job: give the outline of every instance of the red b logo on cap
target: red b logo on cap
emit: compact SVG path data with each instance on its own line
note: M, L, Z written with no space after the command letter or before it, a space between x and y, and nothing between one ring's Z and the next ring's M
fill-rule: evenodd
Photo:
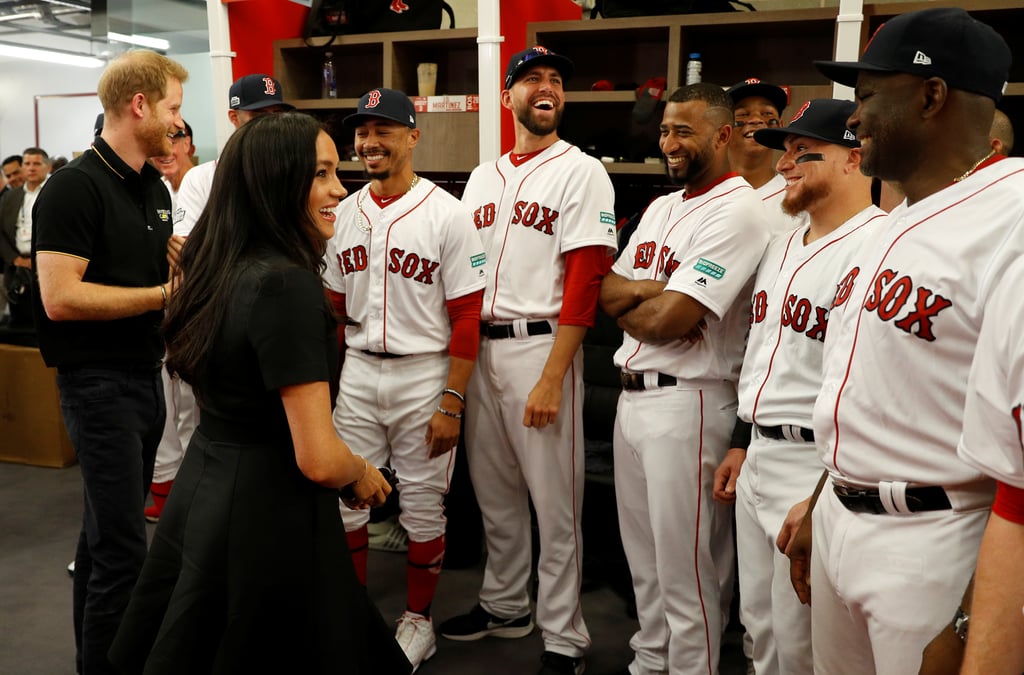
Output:
M265 94L270 95L275 95L276 91L275 82L272 77L264 77L263 79L265 86Z
M365 108L374 108L378 106L380 102L381 92L378 90L372 90L368 95L368 99Z

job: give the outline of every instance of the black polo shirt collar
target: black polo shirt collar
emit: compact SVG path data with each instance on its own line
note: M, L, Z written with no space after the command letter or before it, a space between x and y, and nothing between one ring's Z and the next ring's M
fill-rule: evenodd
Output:
M154 177L160 179L161 173L146 161L143 165L141 175L122 160L102 137L97 136L92 145L92 149L108 171L127 183L132 187L138 184L144 176L148 178Z

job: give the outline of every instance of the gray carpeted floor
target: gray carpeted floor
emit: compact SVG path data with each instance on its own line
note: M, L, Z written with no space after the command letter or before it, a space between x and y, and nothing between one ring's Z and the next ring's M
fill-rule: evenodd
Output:
M52 469L0 463L0 675L69 675L75 671L71 611L71 581L65 569L74 554L81 518L81 488L78 468ZM495 675L536 673L543 644L537 631L522 640L487 639L471 643L458 643L439 639L437 655L418 670L423 675ZM584 612L594 643L587 659L587 674L602 675L623 669L631 657L628 641L637 624L626 616L624 600L604 584L584 594ZM386 618L397 619L404 607L405 573L404 554L371 552L369 590ZM468 570L446 570L442 575L433 612L438 621L471 608L482 577L481 567ZM739 634L730 631L723 654L722 675L738 675L747 671L738 650Z

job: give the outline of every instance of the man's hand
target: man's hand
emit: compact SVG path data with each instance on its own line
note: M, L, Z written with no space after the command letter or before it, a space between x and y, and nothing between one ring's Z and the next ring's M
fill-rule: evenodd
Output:
M811 588L810 575L812 532L812 513L808 512L800 521L795 533L790 536L785 551L790 560L790 572L791 582L802 604L811 605ZM783 533L786 529L785 523L776 544L781 544ZM799 505L792 508L787 518L787 524L794 511Z
M810 498L807 498L791 507L782 525L778 534L776 544L780 552L788 556L790 552L792 544L798 532L800 527L806 516L809 508Z
M169 239L167 245L167 258L170 268L170 277L172 278L178 274L180 261L180 254L186 238L179 235L172 235Z
M960 671L960 667L964 654L964 642L957 636L950 622L925 648L922 657L922 664L918 675L957 675Z
M554 423L560 408L562 392L562 383L542 376L528 396L525 408L523 423L526 427L542 428Z
M26 268L31 269L32 265L30 256L23 256L19 255L12 261L14 266Z
M724 504L734 504L736 500L736 483L746 456L747 451L743 448L730 448L725 458L715 472L714 477L714 483L713 498L717 501Z
M458 443L461 420L436 411L428 424L425 441L428 448L428 458L432 459L443 455L454 449Z

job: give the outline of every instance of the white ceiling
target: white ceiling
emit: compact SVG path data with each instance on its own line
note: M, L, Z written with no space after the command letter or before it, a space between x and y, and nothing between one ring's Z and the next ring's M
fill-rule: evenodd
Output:
M206 0L0 0L0 42L22 46L61 50L108 58L126 49L128 45L107 42L105 36L108 31L162 38L170 42L169 55L209 51ZM11 63L17 60L0 57L0 63ZM94 34L105 37L92 38Z

